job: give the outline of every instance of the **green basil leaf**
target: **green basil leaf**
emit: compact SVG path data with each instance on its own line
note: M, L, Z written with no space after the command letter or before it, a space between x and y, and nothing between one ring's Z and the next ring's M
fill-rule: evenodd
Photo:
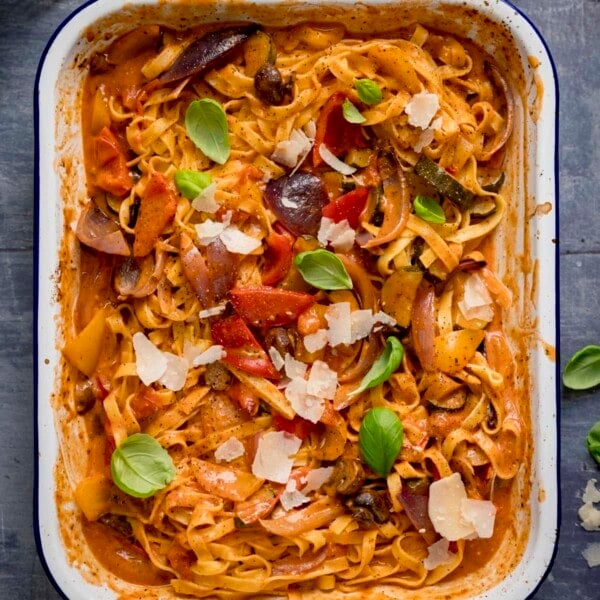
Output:
M563 372L562 380L565 387L576 390L582 390L591 388L600 384L600 346L590 345L581 349L572 356L568 361Z
M229 131L225 112L221 104L211 98L204 98L190 103L185 115L185 124L188 135L197 147L208 157L220 164L224 164L229 157L230 151Z
M435 224L442 224L446 222L445 214L440 204L433 199L422 195L417 195L415 198L413 203L416 215L425 221Z
M344 265L340 258L333 253L323 249L318 249L311 251L306 251L299 254L295 258L294 263L305 281L316 288L326 290L331 290L352 289L353 285L350 277L346 270Z
M382 101L382 91L378 84L367 78L360 79L355 82L355 88L361 101L368 105L373 105Z
M127 437L114 451L111 458L111 472L114 483L123 491L136 498L146 498L151 496L171 482L177 473L170 455L158 442L155 438L147 434L138 433Z
M404 356L404 350L402 344L396 337L391 336L386 339L386 346L383 353L379 357L373 364L370 369L364 376L358 388L349 393L349 398L357 395L386 381L398 368Z
M590 454L599 465L600 463L600 421L597 421L592 427L589 431L586 437L586 443L588 450Z
M209 174L192 170L177 170L174 176L174 180L177 188L180 193L189 200L193 200L199 196L203 190L207 188L212 183L212 179Z
M386 407L375 407L368 411L361 424L359 432L359 448L364 459L374 472L382 477L387 477L402 448L403 440L403 426L397 415L390 409Z
M342 104L343 115L346 121L357 124L363 123L366 119L360 112L355 105L351 103L348 99L345 99Z

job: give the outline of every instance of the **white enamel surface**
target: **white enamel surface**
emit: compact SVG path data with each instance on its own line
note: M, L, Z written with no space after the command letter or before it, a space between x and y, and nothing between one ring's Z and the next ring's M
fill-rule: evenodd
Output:
M123 0L99 0L76 13L59 29L40 65L38 93L39 127L39 238L38 351L37 360L38 382L37 432L39 449L38 464L38 525L43 557L52 576L63 593L70 598L113 599L114 593L88 584L77 570L68 564L61 542L54 500L55 486L53 470L58 456L57 438L49 399L53 393L59 355L56 349L56 321L60 309L55 301L55 283L53 275L58 271L58 252L62 227L59 182L55 170L56 107L60 99L56 97L55 87L63 66L80 38L81 31L96 20L114 11L124 4ZM539 262L538 302L538 336L549 346L556 347L557 296L555 270L556 266L555 244L557 207L555 185L555 142L556 86L551 60L543 42L529 22L512 7L499 0L491 0L487 3L471 0L469 4L496 21L503 21L510 27L523 58L534 55L540 62L537 73L544 85L543 104L531 138L536 142L529 145L529 191L538 201L552 204L552 214L536 220L531 232L531 253ZM534 384L532 417L534 446L531 499L531 531L527 548L519 565L503 582L481 596L482 600L522 600L534 591L551 563L556 537L558 501L557 476L557 432L556 365L541 349L532 356L531 366ZM336 0L331 5L352 6L353 0ZM137 0L127 0L129 5L153 4ZM463 5L463 0L445 0L446 4ZM305 2L308 6L322 4L321 0ZM372 0L371 4L383 4L382 0Z

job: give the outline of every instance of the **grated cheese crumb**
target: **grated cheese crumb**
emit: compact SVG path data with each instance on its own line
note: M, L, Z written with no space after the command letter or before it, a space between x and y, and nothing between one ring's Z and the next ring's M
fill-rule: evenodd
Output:
M593 544L588 544L586 548L582 551L582 555L590 568L600 566L600 543L591 543Z

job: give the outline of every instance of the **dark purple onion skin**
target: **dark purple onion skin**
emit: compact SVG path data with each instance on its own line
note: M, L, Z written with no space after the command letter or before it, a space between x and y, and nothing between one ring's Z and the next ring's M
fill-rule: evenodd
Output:
M433 525L429 517L428 508L428 495L424 495L416 494L404 488L398 497L410 521L417 530L426 534L434 534L435 532Z
M284 226L297 236L306 235L316 236L319 230L323 207L330 202L325 188L319 177L309 173L300 172L289 176L284 176L267 184L264 196L265 201ZM284 206L283 197L296 206Z
M255 25L248 27L240 27L210 32L192 42L182 53L171 67L158 78L163 85L188 77L193 76L222 64L241 46L256 29Z

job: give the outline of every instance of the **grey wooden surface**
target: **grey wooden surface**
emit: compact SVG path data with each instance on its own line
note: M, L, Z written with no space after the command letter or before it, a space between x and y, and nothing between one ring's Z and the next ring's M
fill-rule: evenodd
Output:
M35 550L32 507L34 466L32 345L34 194L33 84L38 61L54 30L80 2L73 0L0 0L0 425L0 600L51 599L60 598L45 575ZM529 16L544 36L554 56L560 78L560 174L561 366L569 355L584 344L600 344L599 296L600 292L600 43L600 2L596 0L515 0L515 4ZM588 544L600 541L600 533L587 533L579 527L577 516L581 492L590 476L600 478L599 470L586 451L583 439L588 429L600 416L600 391L585 393L564 392L561 402L561 455L562 525L557 555L551 572L534 597L538 600L578 599L595 600L600 599L600 568L589 569L580 553Z

